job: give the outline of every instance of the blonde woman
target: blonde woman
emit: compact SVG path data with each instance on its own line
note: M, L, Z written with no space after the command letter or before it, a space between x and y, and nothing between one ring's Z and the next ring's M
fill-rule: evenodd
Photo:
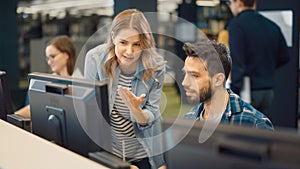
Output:
M133 165L143 169L152 168L158 168L164 165L163 155L157 155L153 149L162 145L157 141L153 141L152 137L158 135L161 131L161 116L159 107L165 70L165 63L162 56L156 54L154 39L148 22L142 12L134 9L129 9L122 12L115 17L112 23L108 38L106 43L96 47L86 54L84 77L90 80L109 81L110 117L112 132L112 153L128 161Z

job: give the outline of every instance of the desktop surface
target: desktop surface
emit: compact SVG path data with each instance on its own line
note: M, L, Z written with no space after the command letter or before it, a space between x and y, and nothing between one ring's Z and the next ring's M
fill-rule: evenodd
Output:
M0 133L1 137L0 152L0 168L3 169L56 169L63 168L67 169L71 168L82 169L108 169L104 166L91 160L50 142L31 133L10 124L0 119Z

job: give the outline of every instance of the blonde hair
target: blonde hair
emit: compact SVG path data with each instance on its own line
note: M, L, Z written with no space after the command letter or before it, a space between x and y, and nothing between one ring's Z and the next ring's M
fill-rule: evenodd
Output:
M151 29L149 24L143 13L135 9L127 9L117 15L114 19L111 26L110 33L107 39L107 44L108 48L107 49L108 57L104 66L107 74L110 80L110 84L112 85L118 63L117 58L115 52L115 45L113 41L113 36L116 37L121 30L130 28L136 30L139 34L141 41L140 40L142 51L140 58L145 69L145 72L142 78L143 82L148 78L153 76L153 72L161 67L163 60L162 56L158 55L155 49L155 44Z

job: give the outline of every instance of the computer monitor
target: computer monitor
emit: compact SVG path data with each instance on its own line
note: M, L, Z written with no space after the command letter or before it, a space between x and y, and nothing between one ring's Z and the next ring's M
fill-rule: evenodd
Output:
M7 114L9 114L13 113L13 109L11 97L9 89L7 83L7 76L5 71L0 71L0 119L5 120L5 122L7 118Z
M64 77L56 75L41 73L32 73L28 75L30 81L29 88L29 100L31 113L32 133L44 138L75 152L87 157L89 152L92 152L106 150L111 152L111 139L109 120L109 114L108 91L107 84L103 82L88 81L83 79L76 79L69 77Z
M300 168L300 134L296 131L289 131L292 129L279 129L275 132L258 129L239 126L234 126L226 124L220 124L209 138L204 142L200 144L199 139L200 132L205 132L204 123L199 121L193 121L185 119L177 119L176 123L172 120L164 120L164 126L165 137L164 141L165 147L169 147L169 151L165 152L165 157L168 168L177 169L185 168L222 169L232 169L236 168L251 169L293 169ZM189 130L188 134L185 132Z

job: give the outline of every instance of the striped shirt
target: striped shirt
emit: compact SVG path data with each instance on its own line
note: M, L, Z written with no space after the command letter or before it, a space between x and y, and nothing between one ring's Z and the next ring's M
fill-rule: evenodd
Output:
M118 156L122 158L139 159L146 157L147 157L146 153L144 149L137 139L136 136L133 125L132 121L130 119L130 112L128 108L124 103L118 92L116 92L116 96L111 115L110 116L111 123L112 129L112 145L113 153ZM133 74L128 75L121 73L119 78L119 82L118 87L121 86L129 88L131 92L131 82L134 77Z

